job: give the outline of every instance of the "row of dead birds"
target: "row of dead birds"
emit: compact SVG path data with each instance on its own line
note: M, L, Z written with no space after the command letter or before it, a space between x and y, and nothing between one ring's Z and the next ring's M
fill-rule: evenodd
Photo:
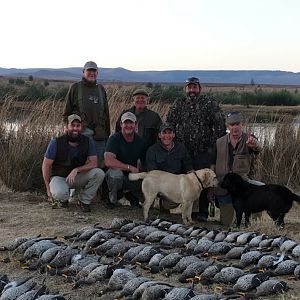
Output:
M208 294L200 294L193 291L193 288L177 287L164 282L151 279L145 277L139 276L132 271L125 268L120 269L115 269L109 278L107 289L99 292L100 296L104 294L108 291L119 291L115 299L132 299L153 300L162 299L169 300L173 299L180 300L185 300L189 299L194 300L233 299L242 298L240 291L244 292L256 288L255 293L244 294L249 299L262 296L269 295L279 292L285 292L288 288L286 282L278 280L269 279L261 274L250 274L242 276L238 279L232 290L229 289L222 295L214 293ZM57 294L45 294L46 290L44 286L37 288L37 283L31 278L13 281L9 281L6 276L0 276L1 300L31 300L35 299L44 300L62 300L66 298ZM91 283L98 281L102 281L108 278L105 266L97 265L89 265L80 272L82 277L86 282Z
M95 226L83 229L65 238L73 242L86 241L82 251L73 246L69 246L58 240L38 237L23 237L17 238L9 245L2 248L9 250L14 254L22 254L21 260L29 269L44 268L51 273L67 275L74 279L75 287L111 278L114 273L119 270L116 274L129 271L123 265L141 264L144 268L149 269L153 272L161 271L168 275L175 273L181 273L179 278L180 282L199 281L204 284L213 282L229 284L234 284L232 292L246 291L257 288L253 295L259 296L278 291L282 292L288 288L286 282L274 279L269 279L269 276L294 274L298 279L300 272L299 263L292 259L285 259L284 255L278 256L262 252L261 250L250 250L249 246L266 249L259 244L267 239L257 233L245 232L224 232L210 231L206 229L185 227L181 224L171 224L166 226L167 221L160 221L156 220L150 224L140 224L124 219L117 218L112 221L111 228L105 229ZM159 247L147 244L138 244L151 236L156 235L157 242L164 238L168 236L177 235L182 238L186 238L183 228L191 233L197 230L199 234L190 236L185 244L188 251L183 251L168 253ZM289 252L293 253L298 244L288 239L276 237L268 240L268 247L272 249L277 246L284 254ZM225 259L240 258L239 263L235 266L227 266L221 263L215 263L212 255L224 255ZM103 257L113 257L109 264L99 263ZM262 268L269 269L263 274L255 274ZM258 264L250 270L241 270L253 264ZM181 235L178 234L178 227L182 227ZM190 299L186 298L166 298L169 299ZM195 250L201 246L202 250L198 249L195 254ZM171 242L168 246L175 247ZM147 296L141 299L151 299ZM246 287L241 287L246 282ZM98 253L92 256L90 253ZM190 288L190 293L194 293ZM204 230L205 234L201 234Z
M10 280L6 275L0 276L0 300L35 300L33 299L41 300L66 300L65 297L58 294L52 294L48 291L46 286L43 284L39 285L32 277L25 278L21 278L14 280Z

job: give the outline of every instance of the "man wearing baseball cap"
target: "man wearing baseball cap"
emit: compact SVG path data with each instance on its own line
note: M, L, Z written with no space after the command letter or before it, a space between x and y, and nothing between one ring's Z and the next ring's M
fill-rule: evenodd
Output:
M224 176L229 172L234 172L239 174L250 182L257 185L264 185L263 183L255 180L253 180L254 172L254 163L257 155L259 154L260 148L257 138L252 134L243 133L243 120L242 115L239 111L229 112L226 118L226 124L228 132L226 135L218 139L217 140L213 149L211 157L211 168L216 172L219 182L222 182ZM217 206L220 208L220 221L222 225L229 227L232 225L234 218L234 210L231 197L227 190L226 190L219 187L215 189L216 201ZM255 217L260 217L257 213Z
M148 108L147 106L149 102L149 96L148 92L144 89L139 88L134 91L132 95L133 101L133 106L130 108L123 111L117 121L115 126L116 132L121 130L120 123L121 119L121 115L125 112L130 112L136 115L137 121L137 126L136 130L137 134L143 138L146 143L148 147L152 145L157 141L159 128L162 123L161 116L160 118L159 114Z
M52 202L53 208L60 207L68 207L68 202L71 188L79 191L79 203L83 212L89 212L91 202L96 194L99 187L103 182L105 175L103 171L97 167L97 154L94 142L92 139L81 134L82 130L82 121L80 115L72 114L67 117L66 124L66 133L63 135L51 140L47 148L42 165L42 171L48 197Z
M99 166L103 167L103 157L106 141L110 134L110 121L108 105L106 92L103 86L97 82L98 68L97 64L93 61L88 61L84 64L82 80L71 85L66 96L66 102L63 116L66 121L67 116L73 113L78 114L82 119L82 134L88 136L92 137L95 142L97 153Z
M158 136L160 140L153 145L148 148L146 155L146 167L147 171L155 170L159 170L175 174L183 174L193 170L192 162L189 154L185 146L181 143L175 140L175 131L173 125L169 123L163 123L160 127ZM160 208L167 209L167 210L176 208L179 205L174 203L169 199L165 198L163 195L159 195L160 203Z
M225 134L225 129L224 119L218 103L206 95L201 94L202 87L198 78L196 77L190 77L185 82L184 90L185 92L185 98L179 100L171 107L166 120L173 125L176 133L177 140L185 145L191 157L194 170L196 170L210 167L210 152L216 140ZM192 217L199 221L206 221L208 217L208 207L209 203L207 195L209 189L204 189L201 194L198 202L194 202Z
M175 131L173 125L169 123L165 123L160 126L159 133L159 141L153 145L147 150L146 157L146 165L147 171L155 170L159 170L169 172L175 174L181 174L186 173L193 170L192 162L189 154L186 148L182 143L175 141Z
M109 168L106 174L106 179L109 191L109 207L113 208L121 197L123 192L130 192L130 196L126 194L126 198L130 201L132 205L137 206L143 198L140 181L129 181L128 176L129 173L136 173L140 171L141 166L140 162L144 162L146 150L146 145L143 139L135 132L137 124L136 116L131 112L126 112L121 115L120 122L121 131L117 132L108 139L104 155L105 166Z

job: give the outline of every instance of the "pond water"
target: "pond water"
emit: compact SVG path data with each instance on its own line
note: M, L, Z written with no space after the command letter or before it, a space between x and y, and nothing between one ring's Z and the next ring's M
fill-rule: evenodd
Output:
M274 139L275 134L277 125L273 123L250 123L245 125L245 130L246 132L254 134L259 140L263 145L268 140L271 144ZM18 130L22 124L19 122L5 122L4 121L3 126L5 129L6 133L7 133ZM295 131L299 131L300 129L300 119L298 118L293 121ZM62 129L61 126L56 126L56 128L55 128L58 132Z

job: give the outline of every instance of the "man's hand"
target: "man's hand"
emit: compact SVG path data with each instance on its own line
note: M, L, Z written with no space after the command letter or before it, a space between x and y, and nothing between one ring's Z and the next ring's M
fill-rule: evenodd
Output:
M132 173L139 173L139 169L131 165L127 165L129 166L129 171Z
M76 177L78 173L78 169L76 168L74 168L66 178L66 182L70 184L73 184L75 181L75 177Z
M248 140L247 138L246 144L249 148L254 149L255 149L259 148L259 144L257 139L254 135L250 134L252 135L249 135Z

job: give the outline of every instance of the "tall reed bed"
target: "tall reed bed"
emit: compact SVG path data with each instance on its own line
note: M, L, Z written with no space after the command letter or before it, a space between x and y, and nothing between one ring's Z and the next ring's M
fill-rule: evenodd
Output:
M43 183L41 171L41 165L46 147L52 137L61 134L64 130L62 120L63 102L49 100L41 102L17 102L14 97L7 97L1 102L0 115L0 177L4 184L12 190L21 191L33 190L38 191L43 190ZM263 181L284 184L294 188L300 188L300 130L295 128L290 119L282 118L279 122L277 118L274 124L276 133L272 137L264 139L262 151L257 160L257 177ZM131 92L127 89L117 88L110 88L108 93L112 132L114 131L117 118L124 109L128 108L133 104L130 98ZM156 102L150 104L150 108L156 111L165 119L169 108L169 104ZM256 116L250 116L252 120Z
M52 136L63 130L62 129L60 120L61 118L61 107L60 103L51 101L24 103L18 103L12 98L6 98L1 107L0 115L1 121L1 143L0 148L1 152L0 161L0 169L1 179L6 186L14 190L22 191L31 190L39 190L42 186L41 163L46 146Z

